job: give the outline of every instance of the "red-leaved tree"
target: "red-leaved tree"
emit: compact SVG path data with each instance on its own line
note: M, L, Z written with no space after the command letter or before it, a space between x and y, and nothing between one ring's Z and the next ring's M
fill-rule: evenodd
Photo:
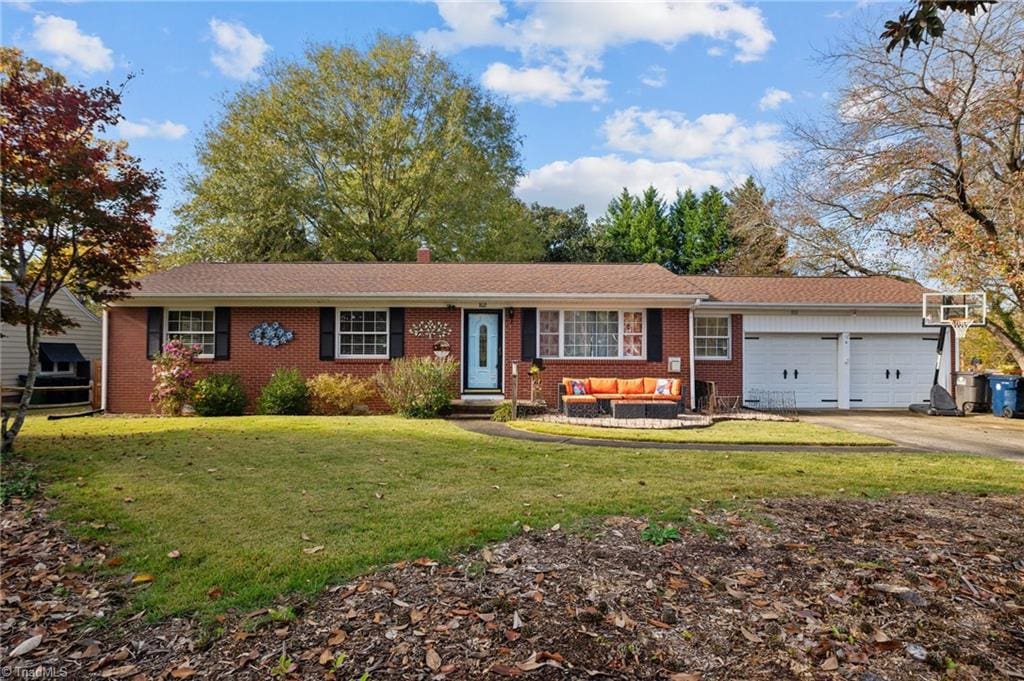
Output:
M39 341L43 333L59 333L75 323L50 305L55 295L64 287L82 299L99 304L122 297L131 289L143 260L155 247L156 238L151 221L156 209L161 177L143 170L122 144L100 136L120 120L120 92L108 86L88 89L69 84L63 76L9 48L0 48L0 199L3 205L0 238L0 266L11 279L18 296L5 289L2 307L3 321L24 327L29 359L26 384L15 412L4 411L2 421L2 451L10 451L23 424L39 369Z

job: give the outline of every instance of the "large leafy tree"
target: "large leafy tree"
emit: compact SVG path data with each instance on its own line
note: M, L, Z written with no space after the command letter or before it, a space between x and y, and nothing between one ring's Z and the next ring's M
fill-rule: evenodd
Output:
M351 47L317 46L310 48L302 61L281 63L270 69L264 83L245 89L226 104L222 118L208 130L198 147L198 171L186 179L187 200L176 210L179 222L172 239L180 259L255 260L339 259L354 260L410 260L421 241L428 241L439 259L470 259L495 250L510 232L493 228L497 221L517 212L512 191L522 171L513 112L433 53L424 51L411 39L382 37L365 52Z
M727 224L733 248L731 255L720 267L723 274L767 276L788 274L787 253L788 249L787 238L780 228L774 209L774 200L767 199L764 188L749 175L744 182L725 193L728 204Z
M541 259L550 262L591 262L595 260L597 246L595 236L588 219L585 207L581 204L568 210L564 210L535 203L529 207L531 219L544 244L544 254Z
M13 290L4 288L3 321L24 327L29 359L26 384L12 422L8 410L2 417L2 449L9 452L23 424L39 370L39 342L43 333L59 333L75 323L50 305L62 287L96 305L124 296L130 289L141 262L156 244L151 222L156 209L160 177L144 171L122 144L102 138L102 132L120 120L121 93L107 86L88 89L69 84L63 76L5 47L0 50L0 199L3 205L0 241L0 266L12 280Z
M784 204L789 216L783 221L806 268L850 274L894 273L903 276L934 276L950 289L985 289L990 299L989 328L1024 368L1024 331L1019 324L1024 312L1024 42L1024 3L1000 3L972 19L956 14L947 21L942 39L901 56L880 50L871 31L833 55L833 62L847 71L847 83L829 117L818 124L800 124L793 128L800 147Z

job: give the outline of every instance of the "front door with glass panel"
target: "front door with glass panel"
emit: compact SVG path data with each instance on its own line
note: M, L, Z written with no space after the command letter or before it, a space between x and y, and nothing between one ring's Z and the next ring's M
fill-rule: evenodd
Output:
M500 389L501 337L501 313L490 312L466 312L463 361L464 359L464 388L468 391L496 391Z

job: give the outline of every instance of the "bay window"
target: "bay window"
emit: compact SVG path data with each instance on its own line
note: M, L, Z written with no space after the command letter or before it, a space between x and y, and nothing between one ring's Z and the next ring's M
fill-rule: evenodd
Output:
M730 358L731 325L729 316L699 316L694 318L694 359L726 360Z
M538 349L541 357L552 358L627 358L642 359L644 355L644 338L645 316L643 311L593 310L540 310L538 321Z

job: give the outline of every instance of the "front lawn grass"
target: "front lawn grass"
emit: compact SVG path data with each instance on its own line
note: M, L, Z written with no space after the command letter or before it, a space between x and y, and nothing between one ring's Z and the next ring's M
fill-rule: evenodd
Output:
M710 426L701 428L655 429L608 428L604 427L522 420L508 423L511 427L526 431L570 437L639 441L685 443L773 445L841 445L884 446L894 444L885 439L831 427L801 422L738 420L717 422Z
M50 483L48 492L63 501L57 508L73 529L115 544L126 562L116 570L154 575L153 583L139 587L132 606L146 609L151 617L191 611L206 617L230 607L249 608L267 604L275 595L295 590L309 593L387 562L426 556L442 559L454 551L507 537L526 524L539 528L602 514L646 514L661 520L682 518L696 505L770 496L868 494L949 490L1018 492L1024 489L1024 466L990 458L949 455L826 453L697 452L587 447L525 442L473 434L445 421L417 421L385 417L89 418L54 421L32 418L24 428L18 447ZM302 550L323 545L313 554Z

